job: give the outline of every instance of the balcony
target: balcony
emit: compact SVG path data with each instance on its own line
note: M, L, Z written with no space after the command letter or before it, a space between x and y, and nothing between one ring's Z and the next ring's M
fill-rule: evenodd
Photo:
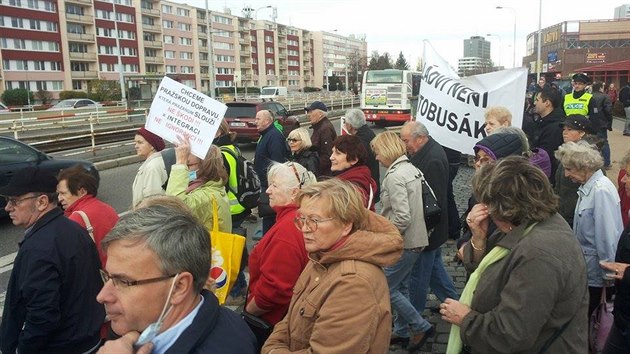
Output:
M279 40L278 43L278 47L281 48L286 48L287 46L287 42L283 40Z
M91 53L69 52L69 56L71 60L72 60L95 61L97 58L97 54L95 53Z
M92 0L66 0L66 2L78 4L87 5L92 6Z
M67 37L69 41L90 42L94 42L95 40L95 35L91 33L67 33Z
M288 80L288 76L286 75L280 75L279 78L281 80Z
M162 48L162 41L146 41L145 39L144 44L145 47Z
M142 7L141 10L141 14L158 17L160 16L160 10L158 9L153 8L149 9Z
M240 51L240 55L243 56L247 57L251 56L251 50L247 49L241 49Z
M92 15L81 15L69 13L66 13L66 19L69 23L70 22L80 23L93 25L94 23L93 19L94 20Z
M148 64L160 64L164 63L164 57L162 56L157 56L153 57L145 56L145 63Z
M242 75L242 80L244 80L248 81L252 80L252 75L248 75L250 74L246 75Z
M199 59L199 65L204 66L208 66L209 64L208 60L206 59Z
M152 32L156 32L161 33L161 26L147 24L143 23L142 25L142 29L146 31Z
M304 80L311 80L311 75L309 74L305 74L304 76L303 74Z
M71 71L71 77L74 78L97 78L98 76L97 71Z
M159 71L155 71L157 72L146 72L146 75L149 76L158 76L160 77L165 76L165 72Z

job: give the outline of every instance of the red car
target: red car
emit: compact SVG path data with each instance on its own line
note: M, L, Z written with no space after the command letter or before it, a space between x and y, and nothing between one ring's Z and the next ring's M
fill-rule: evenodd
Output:
M257 142L259 138L259 134L254 121L257 112L261 110L268 110L272 112L277 120L283 127L283 132L286 137L294 129L300 126L299 121L293 116L289 116L289 113L283 105L277 102L228 102L225 118L229 125L231 130L237 133L236 139L240 142Z

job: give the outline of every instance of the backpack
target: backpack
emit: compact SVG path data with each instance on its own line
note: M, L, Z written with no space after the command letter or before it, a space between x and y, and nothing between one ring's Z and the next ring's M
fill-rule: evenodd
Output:
M236 152L226 146L221 146L220 148L222 153L226 153L233 157L236 160L237 190L235 191L226 183L226 190L233 193L240 204L245 208L250 210L258 206L258 201L260 193L261 184L252 162L243 157L243 156L235 146Z

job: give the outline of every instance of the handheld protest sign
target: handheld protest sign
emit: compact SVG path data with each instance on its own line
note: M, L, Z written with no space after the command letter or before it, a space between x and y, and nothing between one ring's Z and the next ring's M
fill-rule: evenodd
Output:
M196 90L167 77L163 77L146 119L145 128L172 143L178 143L177 135L189 137L192 154L202 159L205 158L227 109L227 106Z

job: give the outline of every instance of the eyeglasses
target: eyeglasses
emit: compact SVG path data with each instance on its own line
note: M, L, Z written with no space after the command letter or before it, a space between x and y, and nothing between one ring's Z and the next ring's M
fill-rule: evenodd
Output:
M114 286L118 289L123 287L128 287L146 284L162 281L171 278L177 274L168 275L160 277L153 278L140 280L128 280L119 278L115 276L111 276L107 271L103 270L99 270L102 279L105 285L111 279Z
M17 207L22 201L30 199L38 198L41 195L34 195L36 196L31 196L20 198L16 198L4 197L5 200L7 205L10 206Z
M302 229L305 224L311 232L313 232L317 231L318 225L320 223L329 221L334 220L334 218L318 219L302 216L298 216L294 219L294 223L296 227L300 230Z
M290 143L295 143L301 141L300 139L292 138L287 138L286 141Z
M290 162L286 164L291 167L297 180L299 184L299 188L300 190L304 183L304 182L300 177L298 172L296 168L294 163Z

